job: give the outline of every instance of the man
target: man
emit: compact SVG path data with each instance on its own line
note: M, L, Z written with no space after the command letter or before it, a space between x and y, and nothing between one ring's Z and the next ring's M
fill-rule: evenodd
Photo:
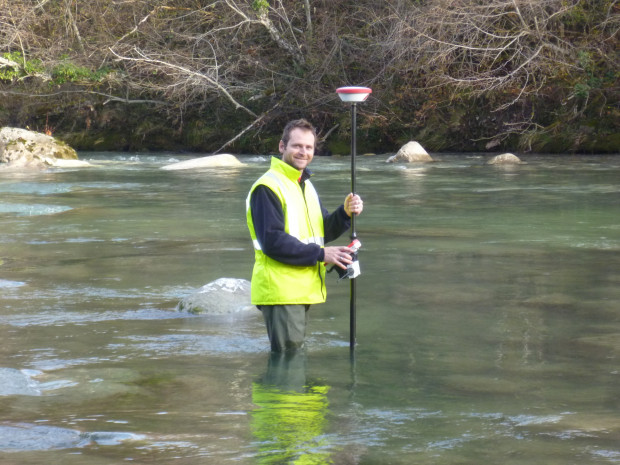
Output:
M316 131L307 120L293 120L285 126L279 145L280 159L272 157L270 169L254 183L246 200L247 221L255 251L255 261L251 284L252 303L262 311L271 345L271 350L276 352L299 349L304 343L309 305L326 302L325 264L333 264L343 269L352 263L352 249L345 246L324 247L325 243L335 239L349 229L351 214L361 214L364 204L358 195L349 194L342 205L330 214L323 208L317 193L309 179L311 174L307 168L315 155Z

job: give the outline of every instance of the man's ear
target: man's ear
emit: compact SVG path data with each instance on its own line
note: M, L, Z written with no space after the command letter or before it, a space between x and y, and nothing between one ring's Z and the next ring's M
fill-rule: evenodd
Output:
M279 152L283 154L285 150L286 147L283 141L281 140L280 139L279 146Z

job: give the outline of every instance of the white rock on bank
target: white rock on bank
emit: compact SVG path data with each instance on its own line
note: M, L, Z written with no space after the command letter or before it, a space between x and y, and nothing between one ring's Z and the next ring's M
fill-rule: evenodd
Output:
M77 160L78 158L76 151L63 142L45 134L25 129L4 127L0 131L0 163L11 165L21 168L45 168L50 166L54 166L55 161L60 159L69 160Z
M432 162L433 160L431 156L427 152L417 141L411 141L406 144L394 155L386 160L388 163L401 162Z
M78 160L77 152L66 144L48 135L19 128L3 127L0 131L0 168L5 169L41 169L56 166L59 160L76 163Z
M220 167L234 167L245 166L236 157L230 154L218 154L179 162L164 166L160 169L167 170L181 170L201 168Z

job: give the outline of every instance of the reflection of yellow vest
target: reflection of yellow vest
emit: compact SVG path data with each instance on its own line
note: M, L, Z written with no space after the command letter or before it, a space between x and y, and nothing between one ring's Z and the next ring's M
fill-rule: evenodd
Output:
M318 196L311 182L306 180L303 192L298 180L300 174L298 170L273 156L270 168L252 187L246 201L246 217L255 251L255 263L251 283L251 293L252 305L314 304L325 302L326 297L325 278L325 268L322 262L311 266L297 266L285 264L271 258L264 254L255 234L250 205L251 194L258 185L266 185L277 195L281 203L285 221L285 232L293 236L305 244L313 243L324 246L324 230L323 219Z
M275 386L253 383L252 400L259 408L252 412L252 428L254 436L259 442L260 451L258 457L258 464L263 465L271 464L322 465L331 463L325 431L327 425L328 403L327 396L328 386L315 386L308 388L306 392L301 392L282 390Z

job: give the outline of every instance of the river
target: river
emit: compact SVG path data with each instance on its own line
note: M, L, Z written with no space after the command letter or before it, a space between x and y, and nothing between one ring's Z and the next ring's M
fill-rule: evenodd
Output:
M485 164L489 156L476 154L434 154L434 164L387 164L385 155L357 157L357 188L366 208L357 221L362 275L357 278L357 346L352 358L349 349L349 283L328 274L328 303L312 307L306 353L284 358L270 356L263 322L257 310L228 316L189 315L175 311L177 302L198 288L221 277L250 280L253 254L245 221L245 199L250 185L268 167L269 156L240 156L243 168L164 171L161 166L190 158L174 154L81 153L93 167L0 176L0 462L4 464L306 464L420 465L509 464L579 465L620 463L620 156L524 155L525 164L504 168ZM329 210L341 203L349 187L349 157L318 157L313 161L314 183Z

